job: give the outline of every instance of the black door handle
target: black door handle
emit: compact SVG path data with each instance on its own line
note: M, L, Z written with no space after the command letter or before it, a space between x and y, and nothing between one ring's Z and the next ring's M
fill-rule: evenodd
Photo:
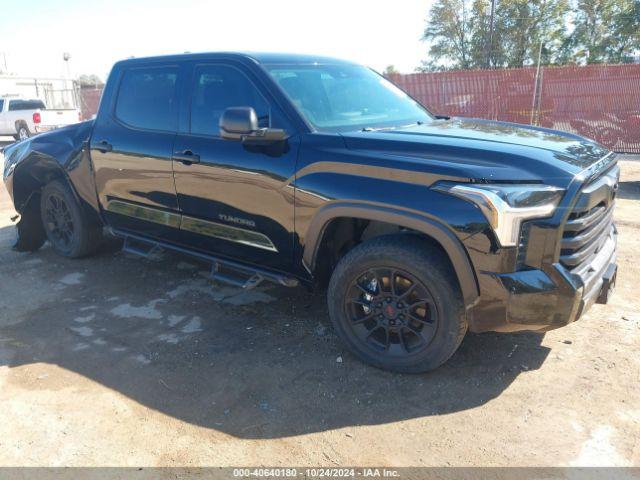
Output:
M95 148L99 151L103 153L111 152L113 148L113 147L110 143L105 140L101 140L103 141L98 142Z
M194 153L190 150L185 150L181 152L176 152L172 157L172 161L177 161L187 165L195 164L200 162L200 156Z

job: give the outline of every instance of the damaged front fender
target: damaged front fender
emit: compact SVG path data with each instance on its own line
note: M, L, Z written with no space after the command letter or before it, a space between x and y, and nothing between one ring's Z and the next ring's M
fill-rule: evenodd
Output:
M12 199L15 209L20 214L16 229L16 239L13 249L20 251L34 251L41 247L46 240L40 212L40 193L43 187L52 180L59 180L68 185L79 203L88 216L97 222L101 222L99 215L90 160L86 145L91 133L92 122L84 122L39 135L23 141L10 145L4 149L3 179L8 192Z

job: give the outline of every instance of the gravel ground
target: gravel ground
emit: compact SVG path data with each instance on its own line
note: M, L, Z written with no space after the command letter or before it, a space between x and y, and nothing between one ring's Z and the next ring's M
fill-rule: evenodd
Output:
M269 285L247 293L207 281L206 266L189 258L167 253L150 262L111 249L93 258L72 261L58 257L47 247L31 255L10 251L12 206L3 188L0 195L0 466L149 466L308 465L467 466L640 465L640 300L635 289L640 273L640 158L625 157L616 219L620 230L618 287L611 304L594 306L578 323L541 335L532 333L467 335L458 353L444 366L431 374L409 376L384 372L363 365L345 351L330 328L323 296Z

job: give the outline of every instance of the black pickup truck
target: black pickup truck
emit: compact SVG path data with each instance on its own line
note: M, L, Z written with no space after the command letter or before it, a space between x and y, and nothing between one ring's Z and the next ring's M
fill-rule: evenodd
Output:
M373 365L401 372L421 372L440 366L456 351L466 331L543 331L576 321L594 302L606 302L614 286L616 274L616 231L612 217L619 173L614 154L588 139L547 129L490 121L435 116L384 78L364 67L334 59L299 55L214 53L131 59L116 63L111 72L96 119L15 143L5 149L4 180L19 216L16 250L35 251L47 240L59 254L73 258L94 253L107 231L124 239L124 249L144 255L161 246L210 261L213 277L248 289L265 280L288 286L302 285L327 289L329 312L336 331L356 356Z

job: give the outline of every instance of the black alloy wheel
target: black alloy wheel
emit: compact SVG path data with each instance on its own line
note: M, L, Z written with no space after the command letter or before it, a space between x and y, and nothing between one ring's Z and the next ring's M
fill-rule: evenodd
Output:
M82 208L69 187L61 181L55 180L47 184L42 190L40 197L40 216L43 228L47 238L55 251L62 256L70 258L79 258L94 253L102 244L102 225L97 221L92 219Z
M450 358L459 346L467 330L467 321L461 293L455 272L444 251L433 241L415 234L396 234L376 237L355 246L341 258L332 274L327 292L329 312L335 331L354 355L365 362L376 367L403 373L420 373L437 368Z
M56 250L67 251L71 249L74 239L76 229L70 209L66 202L65 198L57 192L51 192L45 200L43 216L45 229L51 242Z
M352 282L345 297L345 312L350 320L350 326L356 336L361 342L385 355L394 356L403 356L415 354L428 347L434 337L438 327L438 312L432 296L427 287L412 274L395 268L381 267L366 270Z

